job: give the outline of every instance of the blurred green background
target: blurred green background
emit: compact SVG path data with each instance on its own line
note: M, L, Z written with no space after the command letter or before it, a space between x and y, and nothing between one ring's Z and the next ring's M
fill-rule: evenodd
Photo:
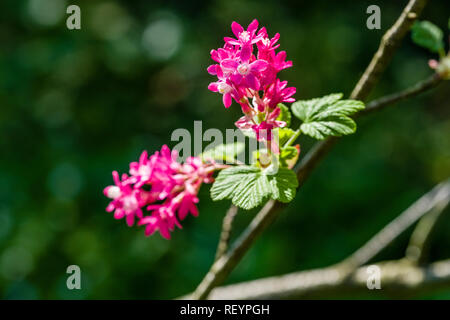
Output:
M207 91L207 84L215 78L207 74L210 50L223 45L223 36L231 36L230 23L235 20L246 26L254 17L273 34L279 31L281 46L295 66L279 74L298 90L295 99L305 99L334 92L349 94L377 47L381 36L398 16L407 1L221 1L127 1L1 0L0 12L0 297L7 299L164 299L176 297L194 289L212 263L227 201L213 202L208 197L209 186L202 187L199 218L188 217L168 242L156 234L146 239L143 228L130 228L104 211L108 202L101 190L112 182L111 170L124 172L145 148L152 153L163 144L176 145L169 138L175 128L193 129L193 120L203 120L203 128L231 128L241 112L237 105L226 111L219 95ZM290 206L256 243L225 283L230 283L328 265L339 261L355 250L432 186L450 176L450 148L449 87L447 82L435 90L360 120L357 134L342 139L323 163L318 167ZM435 57L412 43L408 35L371 98L403 89L432 74L426 60ZM439 226L430 251L430 260L450 258L450 214L446 214ZM432 21L445 30L450 11L448 1L432 1L421 18ZM82 273L82 290L69 291L66 287L66 267L73 264L79 265ZM82 30L66 29L66 6L77 3L81 8ZM408 232L381 254L376 260L402 258L408 239ZM381 6L382 30L368 30L366 9L371 3ZM239 213L235 225L235 235L246 226L256 212ZM450 291L440 291L420 298L450 298ZM302 156L312 144L312 140L302 137ZM374 295L369 289L367 295L347 298L369 298Z

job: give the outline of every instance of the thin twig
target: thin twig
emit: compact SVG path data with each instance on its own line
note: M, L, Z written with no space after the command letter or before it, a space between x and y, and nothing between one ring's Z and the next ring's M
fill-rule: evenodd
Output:
M410 0L399 17L394 24L383 36L378 49L367 68L356 85L350 96L352 99L365 100L378 81L391 60L395 52L410 29L414 22L420 14L427 3L427 0Z
M400 101L412 96L418 95L418 94L428 90L438 85L442 81L442 77L437 73L435 73L426 79L421 81L409 88L400 92L385 96L381 98L375 100L367 104L366 108L362 110L355 115L357 117L371 113L375 111L378 111L392 104Z
M205 299L211 290L212 289L223 281L234 268L250 247L254 241L273 220L277 215L273 213L274 208L282 209L285 205L281 203L270 200L255 217L250 224L239 237L235 241L228 252L220 258L214 262L210 269L197 288L195 292L184 298L195 299Z
M217 260L227 252L229 244L230 237L232 231L233 221L238 211L238 207L234 205L232 205L228 210L223 220L222 228L219 243L216 252L215 260Z
M280 209L286 205L273 201L269 201L262 209L253 220L248 227L236 241L229 253L223 256L214 263L204 278L191 296L192 299L203 299L207 298L211 290L223 281L237 264L245 253L250 247L254 240L264 229L268 225L275 219ZM351 94L351 98L363 100L373 88L390 61L396 49L404 36L409 30L414 21L420 13L428 0L410 0L400 16L393 26L389 29L383 37L379 48L375 54L371 62ZM301 183L303 183L305 178L309 173L332 147L337 139L335 138L330 138L321 142L308 153L301 163L297 170Z
M445 202L447 203L443 202L440 206L435 207L430 213L421 218L419 222L413 232L411 236L409 244L406 251L406 258L413 263L421 265L424 264L427 257L427 253L431 236L436 227L439 220L449 203L449 201Z
M363 246L348 258L339 264L341 265L353 269L358 267L370 261L373 257L390 244L390 243L422 217L428 213L436 209L441 210L449 204L450 200L450 178L435 187L415 202L405 211L380 231Z

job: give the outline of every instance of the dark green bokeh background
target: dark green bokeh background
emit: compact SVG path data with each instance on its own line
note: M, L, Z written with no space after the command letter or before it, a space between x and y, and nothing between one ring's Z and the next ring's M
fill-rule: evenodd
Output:
M143 228L130 228L104 211L108 202L101 190L112 182L111 171L117 169L123 173L144 148L153 152L165 143L174 146L169 137L175 128L193 129L193 120L203 120L203 128L231 128L241 112L236 105L226 111L219 95L209 92L206 85L214 79L205 71L210 62L209 51L223 45L222 37L231 35L230 23L234 20L246 25L255 17L273 34L279 31L281 46L295 66L281 73L281 77L297 88L296 99L304 99L335 92L349 94L377 47L381 36L398 16L407 1L238 1L234 0L188 1L124 1L2 0L0 7L0 297L7 299L71 299L157 299L172 298L193 290L212 262L227 201L213 202L208 198L209 186L202 187L199 218L186 218L183 230L175 230L172 240L167 241L156 235L146 239ZM449 86L445 84L433 91L361 120L356 134L343 139L313 174L289 207L255 244L226 283L248 280L336 263L356 249L415 200L437 183L450 176L450 151ZM433 73L426 64L432 55L411 43L408 35L371 98L405 88ZM439 225L430 254L430 260L450 258L450 214ZM446 31L450 11L447 1L431 1L422 18L433 21ZM82 12L82 30L70 32L65 25L67 4L79 4ZM66 287L66 267L73 264L80 265L82 273L82 291L69 291ZM402 258L408 239L407 233L381 254L376 260ZM366 9L371 3L381 6L382 30L368 30ZM256 212L240 212L236 220L235 234L242 230ZM449 291L420 297L425 298L450 298ZM313 141L302 137L303 156ZM367 295L347 298L370 298L375 294L368 290Z

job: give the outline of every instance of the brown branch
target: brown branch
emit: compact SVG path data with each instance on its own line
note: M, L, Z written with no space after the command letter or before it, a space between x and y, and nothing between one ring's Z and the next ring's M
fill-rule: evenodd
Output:
M428 0L410 0L398 19L394 24L383 36L378 49L367 68L356 85L350 96L352 99L365 100L378 81L391 60L396 50L401 43L403 38L410 29L412 25L422 11Z
M450 203L450 179L448 179L438 185L415 202L407 209L395 219L381 230L364 245L353 254L342 262L339 264L350 269L354 269L368 262L377 254L386 247L402 233L417 221L428 213L431 213L435 210L442 210Z
M419 82L413 86L404 90L400 92L385 96L381 98L375 100L367 104L366 108L357 113L356 116L357 117L381 110L387 106L405 99L409 97L417 95L434 87L438 85L442 81L442 77L438 73L434 73L433 75L426 79Z
M434 207L432 211L428 214L421 218L419 222L413 232L411 236L409 244L406 251L406 258L413 263L418 264L424 264L427 257L427 252L429 247L431 236L437 225L442 215L449 203L449 200L443 202L438 206Z
M228 210L223 220L222 228L218 246L216 252L215 260L217 260L227 252L232 229L233 221L238 211L238 207L234 205L232 205Z
M183 298L196 299L205 299L211 290L222 282L234 268L244 255L261 232L275 219L279 210L285 206L284 204L270 200L255 217L250 224L233 244L229 251L219 259L215 261L206 275L198 286L195 292Z
M374 294L381 293L403 298L407 296L411 297L420 293L435 291L446 288L450 288L450 259L433 263L425 267L420 267L403 260L381 262L376 264L380 269L381 290L368 290L367 283L369 275L367 266L358 268L349 275L345 272L341 272L336 268L328 268L297 272L276 277L271 277L217 288L213 290L210 296L211 299L230 300L278 299L319 298L335 297L344 294Z
M236 241L229 253L223 256L214 263L204 278L190 297L194 299L203 299L207 298L211 290L223 281L237 264L256 238L264 229L268 225L276 218L280 209L286 205L273 201L269 201L261 210L243 233ZM379 79L382 73L392 58L393 54L404 36L409 30L414 21L420 13L428 0L410 0L400 16L393 26L389 29L383 37L379 48L375 54L371 62L351 94L351 98L363 100L372 89ZM311 171L331 148L337 140L336 138L329 138L315 145L301 162L297 170L299 180L302 184Z

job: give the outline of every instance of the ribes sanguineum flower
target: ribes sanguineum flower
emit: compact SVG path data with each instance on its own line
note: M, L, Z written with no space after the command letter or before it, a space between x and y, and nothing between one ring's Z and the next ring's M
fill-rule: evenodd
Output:
M124 173L121 180L117 171L113 171L113 178L115 185L106 187L104 190L105 195L112 200L105 210L109 212L114 211L114 218L119 219L126 218L126 223L130 226L134 225L135 217L142 218L143 214L141 208L145 203L146 194L143 192L130 186L128 182L128 176Z
M212 91L221 93L223 97L223 104L228 108L232 103L233 98L241 106L244 116L235 123L241 129L253 128L257 137L261 137L260 131L265 129L269 133L266 137L271 138L270 131L284 124L273 118L274 111L279 103L295 101L292 97L296 91L296 87L287 87L287 81L282 81L277 77L280 71L292 66L292 61L286 61L286 51L275 52L279 45L280 36L277 32L274 37L270 38L267 33L266 28L261 28L258 32L258 22L255 18L246 29L236 22L231 23L231 28L235 38L225 37L225 45L221 48L211 51L211 58L217 63L208 67L208 73L217 76L218 81L211 83L208 88Z
M170 232L174 230L175 226L181 228L180 221L185 219L189 213L196 217L199 213L196 206L199 201L197 195L202 183L213 183L212 172L222 167L212 161L206 162L197 157L190 157L183 163L177 162L177 152L169 149L165 144L161 149L149 157L146 151L142 153L138 162L132 162L130 166L129 175L123 174L121 178L117 172L113 171L113 178L115 185L109 186L104 189L104 194L112 200L107 208L108 213L114 211L114 218L119 219L125 218L129 226L134 225L135 219L139 219L138 225L145 225L145 235L150 235L157 231L165 238L170 239Z

